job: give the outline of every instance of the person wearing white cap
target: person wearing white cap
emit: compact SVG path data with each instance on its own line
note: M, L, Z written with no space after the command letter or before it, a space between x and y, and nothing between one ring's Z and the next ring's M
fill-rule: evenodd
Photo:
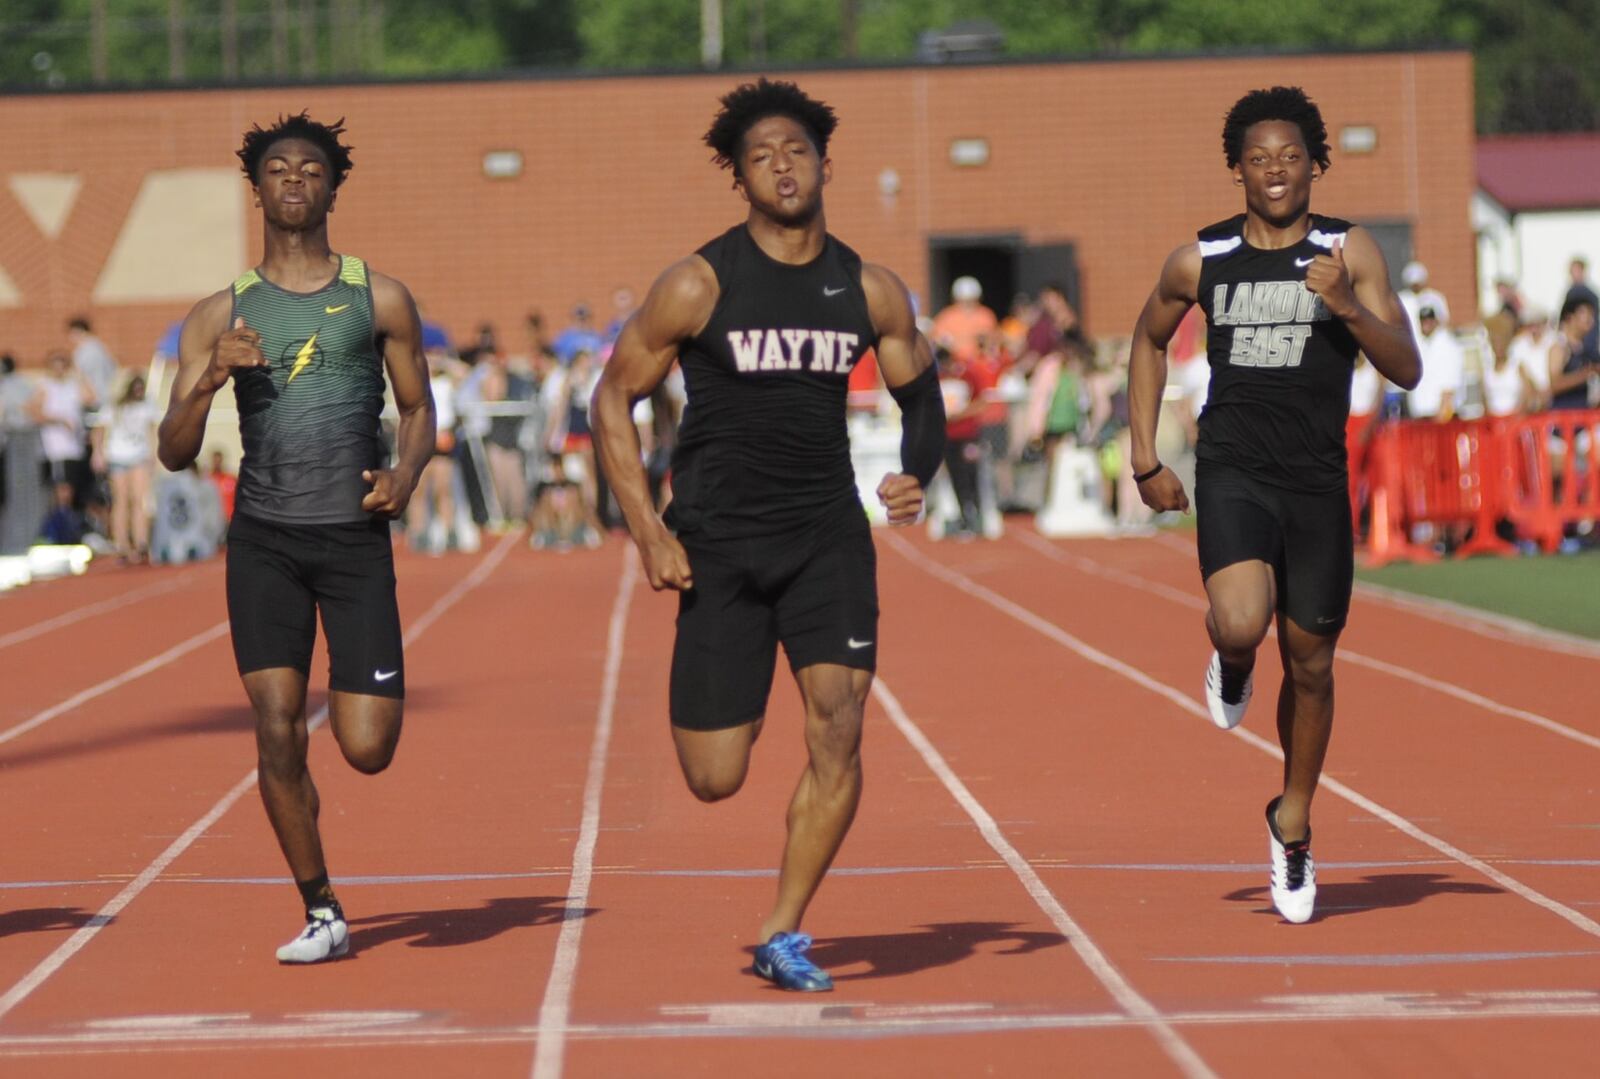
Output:
M994 311L981 303L982 287L976 277L960 276L953 282L951 290L952 303L941 310L934 318L932 340L946 348L959 360L968 361L980 352L980 338L995 333L998 325Z
M1432 308L1440 324L1446 327L1451 323L1447 301L1441 292L1428 286L1429 273L1425 265L1414 260L1405 265L1401 274L1403 288L1398 294L1410 322L1414 338L1421 340L1420 312L1423 307Z

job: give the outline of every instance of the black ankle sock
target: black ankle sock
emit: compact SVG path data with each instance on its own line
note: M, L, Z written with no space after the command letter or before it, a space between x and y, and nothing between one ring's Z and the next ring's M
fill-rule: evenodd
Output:
M309 881L296 881L308 914L313 908L330 908L337 914L342 915L342 910L329 881L326 872Z
M1223 659L1220 663L1220 695L1223 701L1229 704L1237 704L1242 697L1245 684L1251 672L1249 668L1236 668Z

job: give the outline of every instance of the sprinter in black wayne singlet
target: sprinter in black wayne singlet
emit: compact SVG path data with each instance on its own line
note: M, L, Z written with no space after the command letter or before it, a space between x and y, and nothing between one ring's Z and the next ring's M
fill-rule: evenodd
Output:
M212 398L232 378L244 450L227 553L227 596L237 665L256 716L260 790L267 814L303 899L307 921L300 935L276 951L280 963L311 963L346 954L348 925L328 878L318 826L318 795L306 766L306 693L319 612L327 635L330 664L329 720L346 761L368 775L388 767L400 735L405 679L388 522L402 513L434 445L434 411L416 308L405 286L328 247L327 217L351 163L341 123L322 125L302 113L247 132L239 156L263 216L264 252L261 264L195 307L183 324L179 368L160 435L160 461L171 470L187 467L199 453ZM380 429L386 368L400 414L397 461L386 469Z
M1353 556L1344 434L1354 359L1359 348L1383 375L1409 389L1421 375L1420 357L1379 247L1367 231L1343 221L1310 213L1310 190L1330 166L1325 124L1318 109L1299 88L1276 87L1247 94L1232 107L1222 129L1226 162L1245 197L1245 212L1208 228L1170 256L1134 330L1129 383L1133 474L1144 502L1158 511L1188 509L1182 482L1155 457L1155 433L1166 373L1165 349L1190 305L1199 304L1208 320L1207 355L1212 374L1197 447L1196 502L1199 558L1209 605L1205 625L1215 649L1205 675L1205 696L1213 723L1227 730L1241 722L1250 698L1256 652L1275 616L1284 675L1275 717L1285 760L1282 791L1267 804L1271 901L1287 921L1301 923L1313 915L1317 879L1310 851L1310 808L1327 749L1333 716L1332 660L1351 600Z
M764 716L780 642L804 699L809 762L791 802L775 907L759 930L754 972L788 990L828 990L832 980L805 955L811 939L798 931L803 913L850 827L861 793L860 726L878 649L875 555L869 526L855 487L845 423L848 374L869 349L874 349L885 381L903 410L902 472L886 476L876 491L893 524L917 520L943 448L944 417L928 346L916 329L908 293L891 271L866 263L826 231L821 193L832 172L826 146L836 123L833 111L788 83L761 80L728 93L706 139L749 207L747 219L665 271L622 332L596 392L592 408L597 445L653 588L678 590L680 602L670 688L671 724L680 763L692 793L708 803L729 797L741 787ZM676 360L682 363L688 401L672 466L673 498L663 522L652 507L630 407L661 383Z

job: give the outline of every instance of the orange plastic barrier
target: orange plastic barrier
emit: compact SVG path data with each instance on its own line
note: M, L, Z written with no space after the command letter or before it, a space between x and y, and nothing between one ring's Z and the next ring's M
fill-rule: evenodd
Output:
M1367 566L1376 568L1396 561L1436 561L1438 556L1430 549L1412 544L1409 538L1409 523L1406 512L1404 456L1402 444L1404 423L1380 422L1372 430L1365 461L1370 514L1368 540L1363 561Z
M1520 534L1534 541L1546 554L1559 548L1566 526L1582 521L1600 519L1600 410L1560 410L1507 420L1504 443L1511 466L1504 475L1505 515L1511 519Z
M1527 416L1451 422L1407 421L1380 423L1373 431L1361 470L1351 472L1352 497L1365 488L1370 512L1365 563L1373 567L1396 561L1433 561L1438 555L1409 541L1415 526L1425 523L1442 528L1470 528L1470 536L1455 553L1509 555L1516 549L1497 535L1499 522L1509 520L1519 537L1535 542L1546 552L1556 551L1569 524L1600 518L1600 410L1548 412Z

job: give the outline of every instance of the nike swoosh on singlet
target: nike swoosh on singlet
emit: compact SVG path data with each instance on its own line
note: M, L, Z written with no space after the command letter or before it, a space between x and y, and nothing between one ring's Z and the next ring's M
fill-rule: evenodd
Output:
M1299 259L1295 259L1294 263L1296 267L1303 268L1310 266L1315 260L1314 256L1313 258Z
M351 305L348 303L337 306L325 306L325 313L330 315L339 313L347 309Z
M831 297L842 293L846 291L845 287L832 288L825 286L823 290L824 296Z
M392 670L387 672L375 670L374 675L374 680L381 682L386 681L395 676L399 670Z
M850 637L847 641L847 646L853 650L858 650L868 647L873 643L871 640L863 641L858 641Z

